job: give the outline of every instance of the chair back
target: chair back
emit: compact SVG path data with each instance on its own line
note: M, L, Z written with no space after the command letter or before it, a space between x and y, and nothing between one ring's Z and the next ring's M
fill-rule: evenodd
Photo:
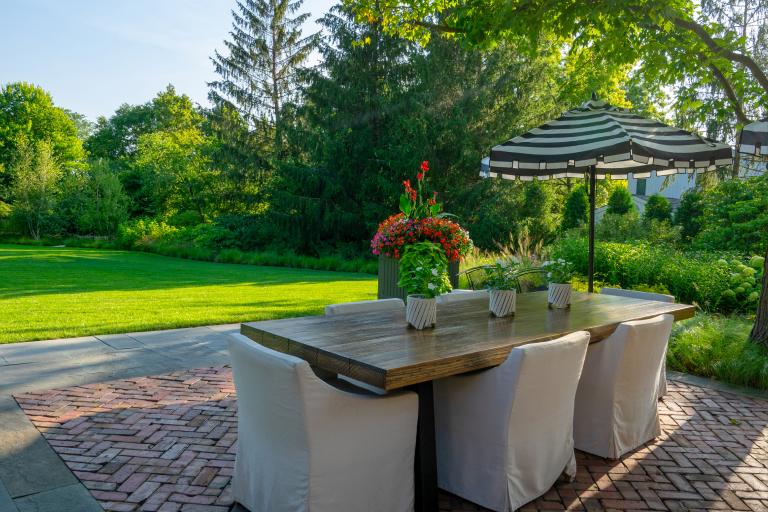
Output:
M647 401L654 406L657 399L657 390L659 379L674 318L667 314L648 319L621 323L611 336L601 342L606 344L605 357L610 360L605 362L605 386L610 386L612 380L616 401L629 407Z
M675 297L671 295L650 292L646 292L616 288L607 287L603 287L600 291L601 294L649 300L671 303L675 303Z
M510 411L509 436L515 436L515 432L522 430L542 433L536 437L546 443L554 438L546 432L558 431L559 436L570 437L572 423L575 395L582 369L590 337L587 331L580 331L555 340L527 345L513 349L507 359L502 365L512 370L516 383Z
M250 461L257 461L257 465L237 463L234 485L241 488L256 487L263 495L264 504L273 503L276 496L295 496L296 510L300 510L309 489L309 446L302 389L302 381L309 378L312 372L307 362L293 356L271 350L240 335L233 335L228 342L237 396L238 414L238 453L246 453Z
M449 293L438 296L437 301L438 304L446 304L482 297L488 297L488 290L469 290L455 289Z
M330 316L342 314L376 312L387 311L391 311L399 309L404 309L405 305L402 299L396 298L383 299L364 301L333 304L325 306L325 315Z

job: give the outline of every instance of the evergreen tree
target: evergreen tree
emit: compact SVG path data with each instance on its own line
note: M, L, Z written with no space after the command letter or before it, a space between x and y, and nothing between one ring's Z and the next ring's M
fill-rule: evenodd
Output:
M672 215L670 202L667 198L658 194L653 194L648 200L645 207L643 216L645 221L654 220L671 222Z
M566 230L578 227L588 222L589 200L587 193L583 185L579 185L574 188L567 197L563 213L562 228Z
M626 187L621 186L614 188L609 197L608 202L607 214L625 214L635 210L635 207L629 190Z
M238 0L236 9L232 11L233 21L231 36L232 40L223 42L228 50L226 55L216 52L212 60L214 68L220 79L209 83L210 91L209 96L215 105L231 105L236 107L250 126L258 127L267 132L274 130L275 154L282 155L283 129L281 118L284 104L293 100L297 89L299 70L316 44L316 35L302 37L301 26L309 17L309 12L291 17L301 8L302 0Z
M702 195L697 191L691 190L683 194L679 205L674 215L674 224L681 226L681 236L684 241L691 241L702 230L704 207Z

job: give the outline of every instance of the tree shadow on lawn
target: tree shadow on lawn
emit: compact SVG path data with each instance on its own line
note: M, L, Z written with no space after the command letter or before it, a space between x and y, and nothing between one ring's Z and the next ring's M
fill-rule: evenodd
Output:
M230 370L222 367L177 372L173 374L138 378L16 396L24 410L54 448L107 509L125 502L159 506L164 500L185 503L195 500L226 508L232 502L228 492L236 436L235 399ZM607 460L577 452L578 472L574 482L559 482L546 495L525 506L521 510L620 510L640 508L658 510L759 510L768 505L768 401L724 393L670 381L670 393L660 407L663 429L662 436L617 460ZM463 500L441 493L442 510L485 510Z

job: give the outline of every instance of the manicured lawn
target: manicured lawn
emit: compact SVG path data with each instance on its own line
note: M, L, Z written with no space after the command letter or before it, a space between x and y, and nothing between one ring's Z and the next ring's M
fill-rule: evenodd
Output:
M321 314L324 304L376 298L376 279L369 275L271 267L211 263L171 258L143 253L121 251L0 245L0 343L183 327L317 314Z

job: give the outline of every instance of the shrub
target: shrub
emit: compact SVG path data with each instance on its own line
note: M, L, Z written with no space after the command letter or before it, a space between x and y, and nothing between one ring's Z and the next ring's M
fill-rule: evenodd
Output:
M636 210L630 193L628 189L622 186L616 186L609 196L608 203L607 213L614 214L625 214Z
M582 184L574 188L567 197L563 213L563 218L561 226L563 230L576 228L588 222L589 200L585 187Z
M120 246L126 248L149 248L153 243L169 236L178 231L178 228L169 225L164 222L153 219L146 219L140 218L121 224L118 228L118 232L117 241Z
M638 212L634 209L626 213L620 214L610 213L606 212L601 220L596 227L596 239L621 242L631 240L637 240L643 238L646 233L644 227L640 221Z
M768 352L761 346L748 340L751 322L739 317L726 317L713 315L697 314L695 318L674 324L667 357L667 364L670 369L691 373L707 377L713 377L725 382L768 390Z
M719 184L704 196L704 211L702 229L694 241L697 247L708 249L725 249L756 253L763 253L768 242L768 173L761 176L740 180L728 180Z
M681 238L685 241L691 241L702 230L703 202L702 196L698 191L691 190L684 193L674 215L673 223L681 229Z
M644 220L651 221L649 220L666 221L671 222L672 218L671 204L667 198L658 194L655 194L648 198L646 203L643 216Z
M743 311L749 312L754 310L754 296L750 297L755 288L735 286L731 281L735 272L741 268L743 258L736 252L705 252L683 251L667 245L653 244L648 242L622 243L596 242L595 270L598 280L632 290L641 285L653 287L664 286L681 302L694 303L707 310L723 312ZM552 257L565 259L575 264L577 272L587 275L587 239L568 235L559 240L552 248ZM754 280L759 284L758 274L755 270ZM751 278L745 278L751 285ZM726 290L732 290L734 297Z

